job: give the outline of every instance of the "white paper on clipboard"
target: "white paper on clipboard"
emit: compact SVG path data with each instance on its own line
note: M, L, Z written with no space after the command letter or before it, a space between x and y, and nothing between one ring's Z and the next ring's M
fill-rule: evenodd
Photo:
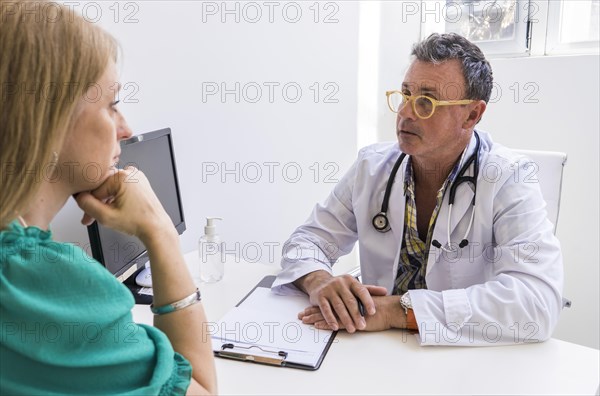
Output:
M257 287L239 305L228 312L216 325L216 329L211 330L212 335L213 349L218 352L223 350L223 345L229 345L227 349L233 352L264 357L281 356L285 353L285 363L302 365L314 369L318 367L330 344L331 338L334 332L327 330L319 330L310 325L303 324L297 317L298 313L311 304L306 296L283 296L272 293L270 289L265 287Z

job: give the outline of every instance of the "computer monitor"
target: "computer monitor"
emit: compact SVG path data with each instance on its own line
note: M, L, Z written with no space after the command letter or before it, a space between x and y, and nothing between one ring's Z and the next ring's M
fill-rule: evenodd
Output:
M183 233L186 229L176 169L171 130L167 128L135 136L121 142L121 153L118 167L123 168L132 165L143 171L158 198L169 215L179 234ZM137 237L127 235L103 226L96 221L87 228L93 257L101 263L123 283L145 265L148 260L148 254L145 247ZM136 179L134 174L131 179Z

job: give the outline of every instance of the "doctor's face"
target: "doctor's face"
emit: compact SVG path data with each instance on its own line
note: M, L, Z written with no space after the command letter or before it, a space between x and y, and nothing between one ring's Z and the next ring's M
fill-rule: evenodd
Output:
M425 119L418 118L412 106L412 99L400 107L397 114L397 136L400 148L404 152L412 156L419 162L423 161L433 165L446 165L445 163L437 164L437 162L455 159L468 143L476 120L472 122L468 122L473 105L436 106L432 117ZM425 95L433 99L442 101L453 100L461 100L466 98L465 82L460 61L453 58L440 64L435 64L416 60L410 65L402 85L402 92L409 96Z

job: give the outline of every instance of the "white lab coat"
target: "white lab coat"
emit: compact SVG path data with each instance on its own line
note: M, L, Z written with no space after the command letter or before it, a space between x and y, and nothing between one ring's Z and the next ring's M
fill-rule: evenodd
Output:
M538 184L525 164L527 159L493 142L487 133L478 131L481 138L480 165L477 187L474 223L468 237L470 245L452 254L431 246L425 275L428 289L412 290L410 294L419 331L421 345L495 345L542 341L550 338L562 308L563 266L559 242L553 234L553 226L547 218L544 201ZM309 272L322 269L331 272L331 267L340 256L349 253L358 239L363 283L384 286L391 294L397 272L404 227L404 178L405 160L396 176L390 197L388 214L391 230L386 233L377 232L372 225L373 216L380 211L386 185L393 166L400 154L398 143L376 143L361 150L356 161L323 204L317 204L307 222L296 229L284 246L281 271L273 285L274 292L283 292L291 287L290 283ZM466 233L471 213L471 200L474 194L470 183L462 183L457 190L450 223L452 244L457 245ZM436 222L433 237L443 244L447 243L448 197L447 192ZM465 159L475 151L475 138L473 134ZM473 175L472 165L465 175Z

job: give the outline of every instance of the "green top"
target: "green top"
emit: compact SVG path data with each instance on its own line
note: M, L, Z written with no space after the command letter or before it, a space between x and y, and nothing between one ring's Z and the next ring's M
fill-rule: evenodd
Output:
M134 323L130 314L135 301L129 290L119 282L100 264L75 245L52 241L50 232L34 227L23 228L16 221L0 232L0 394L83 394L172 395L184 394L189 385L192 369L188 361L174 350L165 334L153 327Z

